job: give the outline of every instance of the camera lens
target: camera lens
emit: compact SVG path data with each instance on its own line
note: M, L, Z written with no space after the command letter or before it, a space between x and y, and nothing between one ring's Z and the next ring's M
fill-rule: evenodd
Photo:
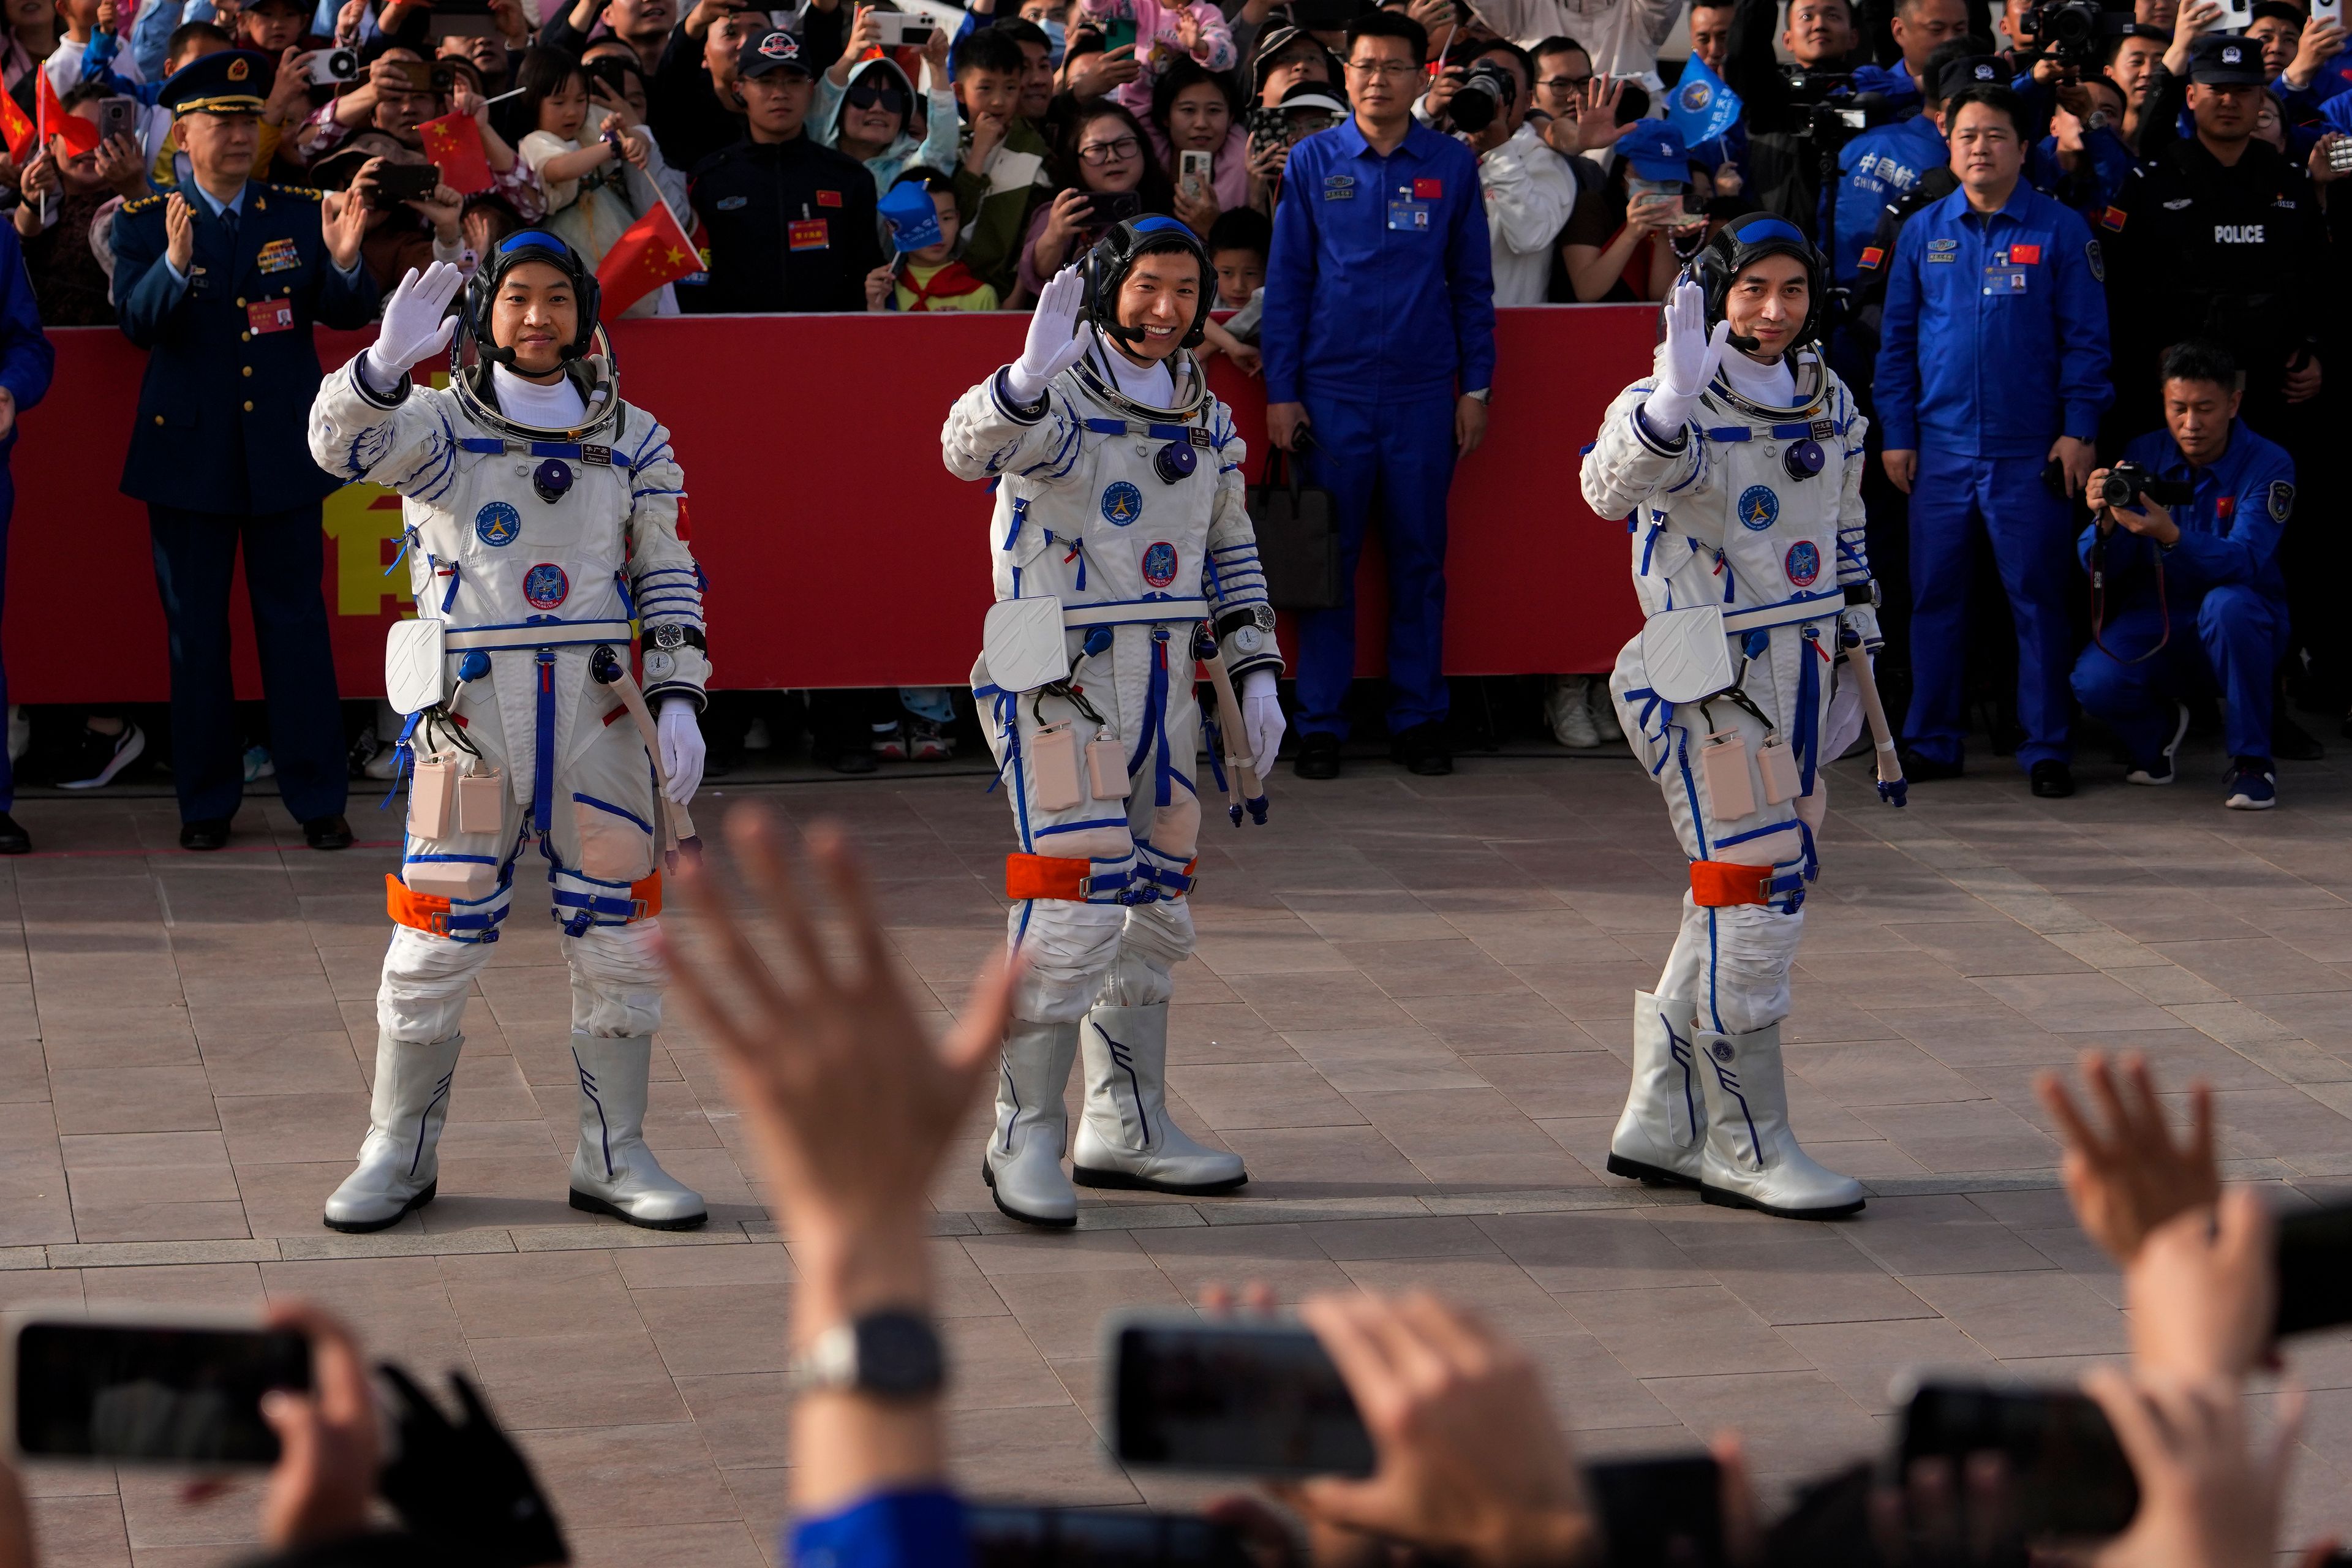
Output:
M2110 473L2101 482L2099 500L2105 505L2112 508L2127 506L2133 499L2133 485L2126 477Z
M1474 77L1458 89L1449 103L1447 113L1457 129L1475 134L1486 129L1496 120L1499 108L1497 97L1491 83Z

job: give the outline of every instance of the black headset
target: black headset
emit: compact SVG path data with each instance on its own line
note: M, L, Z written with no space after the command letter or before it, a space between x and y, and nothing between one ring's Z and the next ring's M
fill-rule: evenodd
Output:
M491 308L505 274L526 261L541 261L554 267L568 278L576 291L578 322L575 336L561 351L563 361L575 361L587 353L597 327L602 291L596 278L574 250L558 237L541 229L524 229L499 242L466 285L463 325L475 341L479 359L512 367L514 351L496 345L491 331Z

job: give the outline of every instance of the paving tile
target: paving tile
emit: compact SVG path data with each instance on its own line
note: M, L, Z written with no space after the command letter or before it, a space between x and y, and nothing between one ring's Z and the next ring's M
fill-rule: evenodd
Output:
M1805 1358L1734 1294L1719 1286L1683 1286L1650 1289L1581 1292L1560 1299L1580 1325L1593 1335L1631 1374L1643 1379L1671 1379L1741 1373L1809 1371Z

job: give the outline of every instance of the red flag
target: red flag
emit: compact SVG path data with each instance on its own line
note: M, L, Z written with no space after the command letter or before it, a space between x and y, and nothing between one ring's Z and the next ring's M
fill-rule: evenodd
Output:
M103 138L95 121L68 113L63 107L51 83L46 68L36 70L38 80L37 90L44 137L54 136L64 142L66 156L75 156L94 152Z
M0 92L0 138L4 138L10 159L20 166L27 163L37 150L38 137L34 121L18 105L12 95Z
M478 123L469 116L453 113L418 125L426 155L438 166L442 181L461 195L472 195L491 189L495 176L488 161Z
M666 202L656 202L650 211L630 226L613 245L597 270L602 297L599 314L605 319L616 318L636 301L665 284L701 270L703 264L697 248Z

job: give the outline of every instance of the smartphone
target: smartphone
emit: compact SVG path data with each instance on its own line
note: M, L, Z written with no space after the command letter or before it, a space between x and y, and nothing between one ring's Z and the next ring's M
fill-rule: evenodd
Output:
M937 28L936 23L928 16L911 14L877 13L873 17L880 44L886 48L904 47L919 47L927 45Z
M34 1320L17 1328L14 1365L15 1439L18 1451L28 1458L186 1464L268 1466L278 1458L278 1441L258 1410L262 1394L275 1389L308 1390L312 1380L310 1342L297 1331L127 1321Z
M1199 1516L1030 1506L982 1504L967 1508L967 1537L975 1568L1247 1568L1251 1561L1235 1531Z
M2278 1291L2273 1333L2279 1337L2352 1321L2352 1204L2340 1204L2280 1216L2274 1249ZM2352 143L2340 142L2330 147L2331 157Z
M2220 26L2225 30L2242 33L2251 25L2253 0L2221 0L2222 11Z
M1185 150L1180 153L1180 182L1190 186L1196 195L1206 193L1211 188L1214 154L1209 151Z
M100 100L98 123L101 139L109 139L124 134L136 135L139 120L139 105L135 100L127 96L115 96Z
M1116 224L1143 216L1140 193L1129 192L1093 192L1088 195L1088 210L1093 222L1103 225Z
M2342 25L2342 0L2311 0L2310 19L2312 23L2329 22Z
M386 163L379 167L373 178L369 205L379 208L388 207L402 201L428 198L440 183L440 171L435 164Z
M499 29L496 19L488 14L447 14L436 10L427 16L427 41L436 42L448 37L488 37L498 35Z
M1106 50L1135 45L1138 41L1136 22L1131 18L1109 17L1102 21L1102 32Z
M1727 1562L1724 1540L1719 1466L1710 1455L1701 1453L1594 1464L1586 1468L1586 1480L1607 1545L1606 1561L1614 1568L1722 1568Z
M1352 1397L1318 1338L1296 1322L1204 1321L1191 1314L1118 1313L1105 1323L1106 1351L1112 1373L1105 1383L1114 1455L1121 1463L1146 1467L1268 1477L1366 1476L1374 1468L1373 1447Z
M1994 1452L2006 1458L2016 1526L2025 1539L2110 1537L2128 1526L2138 1505L2137 1482L2104 1413L2088 1396L2067 1389L2030 1390L1931 1381L1896 1397L1905 1404L1900 1455L1906 1475L1915 1459L1935 1457L1959 1462L1971 1454Z

